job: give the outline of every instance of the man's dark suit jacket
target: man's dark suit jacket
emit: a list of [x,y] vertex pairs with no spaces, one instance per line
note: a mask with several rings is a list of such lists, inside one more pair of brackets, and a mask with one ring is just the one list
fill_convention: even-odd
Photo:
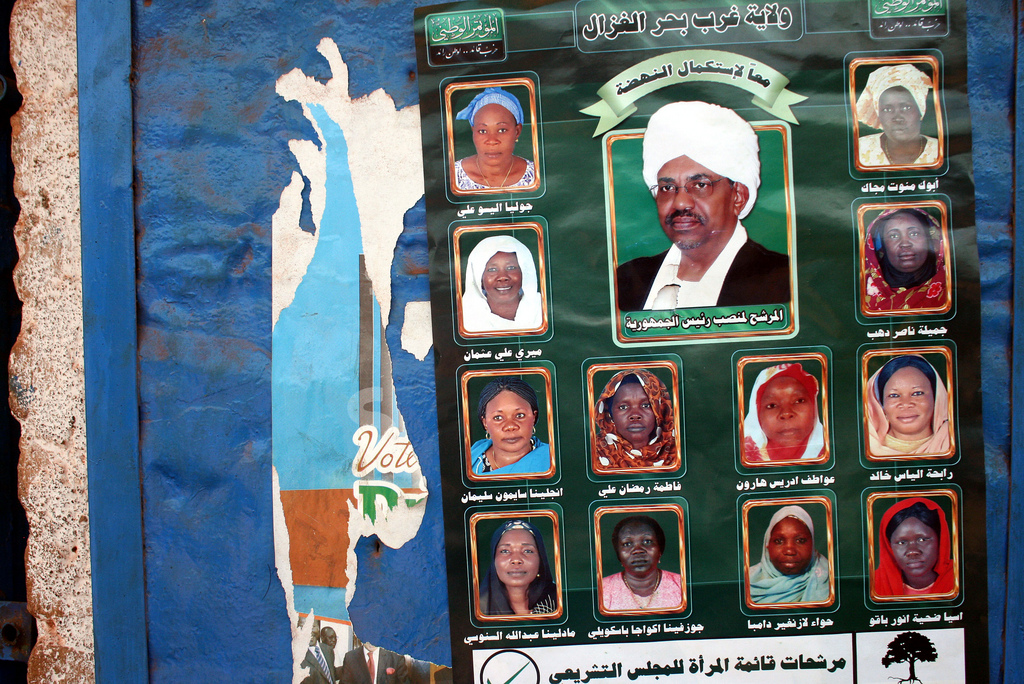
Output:
[[[374,653],[375,661],[378,661],[376,682],[371,682],[362,647],[347,652],[344,657],[341,674],[341,684],[405,684],[409,678],[404,656],[379,648]],[[394,671],[388,675],[389,668]]]
[[331,647],[325,643],[318,644],[331,672],[331,679],[328,680],[314,655],[307,648],[301,667],[310,669],[310,674],[303,680],[303,684],[335,684],[336,677],[336,673],[334,665],[334,653]]
[[[789,260],[787,256],[767,249],[749,238],[740,249],[727,273],[717,302],[717,306],[745,306],[784,303],[790,301],[790,281]],[[622,311],[638,311],[642,310],[658,271],[667,254],[668,250],[657,255],[637,258],[623,264],[617,268],[618,308]]]

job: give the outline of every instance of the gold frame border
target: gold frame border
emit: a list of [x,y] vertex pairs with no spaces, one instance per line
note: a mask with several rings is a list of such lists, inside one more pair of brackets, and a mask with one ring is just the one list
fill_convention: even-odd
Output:
[[[950,238],[948,226],[949,210],[944,202],[935,200],[912,202],[866,203],[859,206],[857,212],[858,248],[858,296],[861,314],[869,318],[937,314],[948,313],[952,307],[952,292],[954,287],[951,260]],[[863,218],[868,212],[877,210],[900,209],[915,209],[937,208],[941,214],[939,230],[943,245],[944,267],[946,279],[946,292],[945,303],[940,306],[903,310],[873,311],[867,308],[867,296],[865,282],[865,262],[866,258],[865,241],[867,227]]]
[[[470,563],[472,568],[473,612],[476,619],[482,622],[498,622],[552,620],[561,617],[564,611],[561,560],[560,526],[557,512],[547,509],[537,509],[526,511],[520,510],[493,512],[478,512],[471,515],[469,520],[470,536]],[[556,612],[542,614],[499,616],[483,615],[480,610],[480,570],[477,562],[479,545],[476,532],[478,523],[482,520],[515,518],[548,518],[552,525],[554,556],[553,566],[557,600]]]
[[[934,170],[942,167],[945,162],[945,139],[943,119],[941,115],[941,100],[937,83],[939,79],[940,67],[938,58],[930,55],[904,55],[887,57],[858,57],[850,61],[847,74],[850,106],[852,116],[853,150],[854,167],[859,171],[870,173],[884,171],[921,170]],[[938,154],[937,161],[931,164],[882,165],[869,167],[861,165],[859,158],[860,123],[857,117],[856,108],[857,95],[855,91],[855,82],[854,73],[857,68],[864,66],[881,66],[895,64],[925,64],[932,68],[932,83],[931,96],[936,123],[938,146]]]
[[[539,123],[537,113],[537,95],[535,81],[526,77],[514,77],[512,78],[450,83],[444,88],[444,115],[446,139],[446,149],[448,184],[449,191],[454,195],[461,197],[469,197],[485,195],[500,195],[535,191],[540,187],[539,150]],[[501,87],[504,86],[525,86],[529,93],[529,108],[531,119],[531,137],[535,175],[534,182],[527,186],[477,189],[473,190],[458,189],[455,184],[454,115],[451,101],[454,93],[464,90],[482,90],[488,87]]]
[[[543,366],[517,368],[506,368],[466,371],[460,378],[463,426],[464,466],[467,478],[474,482],[547,479],[555,473],[556,453],[555,445],[554,412],[552,394],[553,382],[551,370]],[[551,456],[549,470],[534,474],[496,475],[480,475],[472,472],[472,459],[471,452],[472,440],[470,428],[472,417],[468,399],[468,384],[471,379],[479,377],[496,377],[511,375],[542,375],[545,383],[545,402],[547,413],[549,448]]]
[[[864,453],[866,460],[873,462],[940,460],[951,458],[956,454],[956,432],[954,423],[955,409],[955,393],[952,386],[953,376],[953,352],[948,347],[937,345],[937,346],[872,349],[865,352],[861,360],[861,405]],[[949,450],[942,454],[927,454],[917,455],[913,454],[898,456],[889,455],[878,456],[871,454],[869,440],[869,417],[865,407],[866,398],[871,390],[869,386],[868,364],[871,359],[881,356],[895,357],[910,354],[919,355],[936,353],[942,355],[946,362],[946,386],[948,398],[948,425],[950,444]]]
[[[819,608],[831,606],[836,600],[835,541],[833,533],[834,519],[831,499],[823,495],[769,499],[753,499],[743,502],[742,509],[743,576],[745,604],[753,610],[805,608]],[[754,603],[751,599],[749,577],[750,565],[750,533],[748,516],[751,509],[758,507],[770,506],[779,508],[789,505],[804,505],[807,504],[819,504],[825,507],[827,535],[827,557],[829,565],[829,597],[823,601],[764,604]]]
[[[961,573],[959,535],[959,505],[957,492],[950,488],[928,490],[903,490],[895,492],[871,492],[866,499],[867,513],[867,531],[869,564],[867,582],[871,601],[878,603],[954,600],[961,592]],[[874,587],[874,575],[876,567],[875,526],[873,505],[880,499],[932,498],[945,495],[951,502],[950,513],[952,520],[948,521],[950,529],[950,546],[954,568],[954,591],[941,594],[929,594],[893,597],[876,595]],[[880,543],[881,530],[878,530]]]
[[[668,360],[653,360],[645,363],[633,362],[628,363],[620,362],[594,364],[587,369],[587,400],[588,430],[590,438],[590,466],[593,473],[599,475],[648,473],[673,473],[681,469],[683,464],[682,444],[683,440],[680,417],[680,379],[677,364]],[[679,462],[675,467],[660,466],[629,468],[604,468],[598,469],[594,467],[593,455],[596,449],[597,439],[594,414],[596,401],[599,394],[594,389],[594,379],[597,373],[610,370],[615,371],[631,369],[649,369],[652,368],[667,368],[672,375],[673,383],[670,389],[673,401],[673,414],[676,437],[676,449]]]
[[[829,381],[828,358],[824,353],[818,352],[798,353],[740,357],[737,363],[737,379],[739,418],[739,449],[741,466],[752,468],[776,467],[798,465],[811,465],[827,463],[831,456],[828,401],[829,397],[828,388]],[[798,362],[802,360],[812,360],[820,362],[822,371],[819,379],[821,410],[819,417],[823,427],[825,454],[813,459],[795,459],[780,461],[748,462],[745,457],[744,444],[744,421],[746,414],[746,392],[744,387],[743,370],[747,364],[765,362],[774,364]]]
[[[688,591],[686,567],[686,554],[684,525],[685,519],[685,512],[681,504],[657,504],[618,506],[602,506],[595,509],[593,518],[596,568],[597,572],[597,604],[599,612],[603,615],[608,616],[677,614],[685,612],[688,606]],[[681,595],[681,605],[660,609],[612,610],[605,608],[602,601],[603,585],[603,567],[600,520],[604,515],[616,513],[645,514],[653,511],[667,511],[675,513],[677,517]]]
[[[630,338],[623,335],[621,312],[618,303],[617,279],[613,279],[614,300],[613,313],[617,340],[624,344],[641,344],[654,341],[678,341],[685,342],[709,339],[726,339],[736,337],[746,338],[789,335],[796,329],[796,301],[797,281],[795,274],[794,241],[795,233],[791,166],[792,158],[788,127],[778,123],[750,124],[755,131],[779,131],[782,136],[782,147],[785,152],[782,168],[786,218],[787,256],[789,260],[790,300],[785,304],[789,310],[790,323],[785,329],[756,332],[739,331],[682,335],[656,335],[640,338]],[[608,135],[605,139],[605,154],[607,173],[608,221],[611,234],[611,262],[615,271],[620,266],[617,252],[615,208],[614,173],[611,148],[616,141],[643,137],[644,131]]]
[[[549,325],[548,292],[546,274],[544,234],[543,226],[534,220],[522,223],[509,223],[481,225],[465,225],[457,227],[452,234],[452,240],[454,255],[455,292],[458,335],[467,339],[493,337],[542,335],[547,332]],[[538,289],[541,295],[542,321],[540,327],[528,329],[511,328],[497,331],[475,332],[468,332],[464,326],[463,304],[462,300],[464,288],[459,239],[468,234],[479,232],[492,232],[516,230],[531,230],[536,233],[538,246],[537,263]]]

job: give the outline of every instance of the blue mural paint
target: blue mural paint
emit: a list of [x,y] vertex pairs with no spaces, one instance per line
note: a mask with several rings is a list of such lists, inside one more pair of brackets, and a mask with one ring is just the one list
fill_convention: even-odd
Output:
[[[315,253],[290,305],[282,311],[273,334],[273,454],[282,490],[351,488],[354,478],[350,469],[356,448],[351,439],[358,426],[359,280],[360,227],[343,132],[320,105],[309,106],[324,136],[327,153],[327,200]],[[310,608],[297,602],[295,607],[302,612]],[[340,549],[339,562],[344,563],[344,549]]]
[[[382,428],[382,412],[396,415],[391,406],[382,407],[380,387],[360,393],[359,382],[360,313],[359,258],[362,243],[344,133],[319,104],[309,108],[324,136],[323,145],[327,157],[326,204],[315,253],[290,305],[282,311],[274,331],[273,370],[274,461],[282,491],[312,489],[351,489],[357,480],[350,470],[358,449],[351,438],[359,426],[360,403],[371,402],[374,427]],[[421,624],[393,625],[382,631],[380,614],[422,614],[408,611],[411,597],[406,576],[422,573],[424,549],[433,549],[439,557],[442,546],[439,505],[435,503],[433,537],[417,538],[396,551],[357,539],[358,577],[348,589],[298,585],[294,586],[295,610],[352,621],[359,638],[426,660],[447,653],[435,644],[447,644],[446,602],[443,592],[430,592],[435,604],[424,607],[443,621],[424,633]],[[380,377],[384,349],[379,335],[380,313],[373,304],[372,377]],[[432,407],[432,359],[427,359],[416,372],[430,381],[428,398]],[[412,474],[396,473],[389,479],[398,487],[412,486]],[[440,485],[435,456],[427,474],[427,484]],[[336,563],[346,564],[346,548],[335,549]],[[338,511],[337,525],[347,525],[347,511]],[[353,594],[352,615],[344,605],[348,592]],[[401,358],[400,340],[393,342],[392,355]],[[393,325],[400,325],[405,312],[402,306]],[[444,586],[444,573],[437,573],[436,586]],[[425,431],[421,436],[429,445],[432,435]]]
[[[386,338],[391,354],[398,407],[407,419],[408,436],[416,448],[423,474],[431,494],[427,497],[425,514],[418,535],[398,549],[382,548],[378,553],[369,539],[361,539],[356,548],[359,565],[358,589],[349,607],[350,617],[360,637],[388,648],[439,664],[451,665],[446,573],[440,491],[440,458],[436,436],[436,402],[433,349],[420,361],[400,347],[407,303],[429,301],[428,252],[424,203],[422,199],[405,214],[403,233],[399,237],[391,269],[392,299]],[[382,615],[395,616],[399,619],[381,620]]]

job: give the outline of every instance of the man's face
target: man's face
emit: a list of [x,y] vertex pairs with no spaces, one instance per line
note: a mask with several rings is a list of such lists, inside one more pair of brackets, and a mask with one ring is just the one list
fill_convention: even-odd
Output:
[[[749,192],[744,184],[731,182],[684,155],[671,160],[662,166],[658,173],[659,190],[654,194],[662,228],[669,239],[685,252],[713,245],[717,246],[716,255],[732,235],[740,213],[749,198]],[[707,194],[701,198],[694,195]],[[692,191],[687,192],[687,183]]]
[[334,630],[330,627],[325,627],[321,630],[320,634],[322,642],[333,648],[335,648],[337,644],[337,636]]

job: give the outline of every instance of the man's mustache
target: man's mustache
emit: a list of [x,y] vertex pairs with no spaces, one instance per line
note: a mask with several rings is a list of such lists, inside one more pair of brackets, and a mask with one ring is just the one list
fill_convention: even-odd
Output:
[[674,210],[671,214],[666,217],[665,221],[667,224],[672,222],[677,218],[690,218],[696,220],[702,225],[706,225],[707,221],[707,217],[688,208]]

